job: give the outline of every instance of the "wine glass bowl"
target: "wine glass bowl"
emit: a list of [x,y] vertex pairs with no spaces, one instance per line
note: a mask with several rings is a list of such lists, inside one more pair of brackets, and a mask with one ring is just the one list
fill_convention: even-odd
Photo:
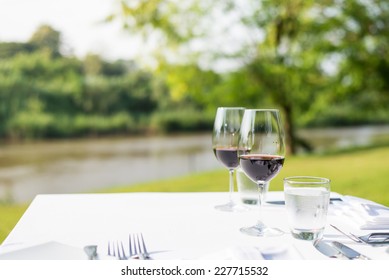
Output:
[[232,198],[234,190],[234,171],[239,165],[238,151],[239,149],[238,144],[239,142],[241,121],[244,113],[245,108],[241,107],[219,107],[216,113],[212,137],[212,145],[215,156],[220,163],[229,170],[229,202],[225,204],[214,207],[219,210],[231,212],[245,210],[241,205],[235,203]]
[[[283,166],[285,157],[285,137],[279,111],[275,109],[250,109],[245,111],[241,125],[238,153],[241,168],[250,179],[258,184],[259,196],[258,204],[260,213],[263,202],[262,195],[265,184],[275,177],[279,173]],[[265,225],[260,219],[255,226],[241,228],[241,232],[251,235],[260,236],[275,236],[283,234],[281,230],[270,228]]]

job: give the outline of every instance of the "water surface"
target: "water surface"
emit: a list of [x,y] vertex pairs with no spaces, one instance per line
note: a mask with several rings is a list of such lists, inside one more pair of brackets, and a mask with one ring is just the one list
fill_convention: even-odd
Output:
[[[122,185],[126,185],[180,176],[191,173],[224,168],[216,160],[212,151],[211,133],[193,135],[157,137],[140,137],[113,139],[96,139],[76,140],[0,145],[0,200],[10,200],[18,202],[28,202],[36,195],[42,193],[72,193],[90,191]],[[315,150],[319,152],[335,148],[344,148],[385,142],[389,144],[389,125],[387,126],[369,126],[353,128],[321,129],[299,130],[299,135],[313,144]]]
[[14,200],[19,202],[29,200],[39,193],[67,193],[89,191],[114,186],[131,184],[179,176],[191,173],[220,168],[220,164],[216,160],[212,151],[210,134],[202,134],[200,135],[160,137],[125,138],[115,139],[91,139],[74,141],[62,141],[8,145],[0,147],[0,197]]

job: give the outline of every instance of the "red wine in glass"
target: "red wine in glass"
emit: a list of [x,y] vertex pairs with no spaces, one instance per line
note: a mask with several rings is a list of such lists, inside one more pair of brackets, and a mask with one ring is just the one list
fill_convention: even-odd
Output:
[[260,181],[269,181],[279,173],[283,165],[284,161],[284,157],[275,155],[250,154],[240,155],[240,163],[242,168],[248,177],[255,182]]
[[226,148],[220,147],[214,149],[214,153],[216,157],[223,165],[229,169],[234,169],[238,167],[239,166],[238,149],[237,147],[228,147]]
[[[241,125],[239,147],[238,151],[239,155],[240,165],[245,174],[258,185],[259,195],[258,204],[259,216],[261,216],[262,200],[265,185],[277,175],[283,167],[285,158],[285,137],[279,111],[275,109],[247,109],[244,114]],[[260,218],[255,225],[241,228],[241,232],[247,234],[255,236],[277,236],[283,234],[281,230],[268,227]]]
[[239,211],[246,210],[248,209],[239,204],[236,204],[233,199],[234,185],[234,171],[239,165],[239,159],[238,154],[240,153],[238,148],[239,134],[241,122],[245,109],[241,107],[219,107],[217,110],[214,123],[212,138],[212,145],[215,156],[222,165],[228,169],[229,173],[229,202],[225,204],[214,206],[218,210],[234,212]]

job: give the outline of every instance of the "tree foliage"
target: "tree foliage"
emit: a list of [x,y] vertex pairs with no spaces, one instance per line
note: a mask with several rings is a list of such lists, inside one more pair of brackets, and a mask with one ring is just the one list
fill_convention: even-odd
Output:
[[[148,39],[154,36],[158,39],[158,58],[161,66],[169,65],[169,76],[175,76],[174,83],[171,83],[172,93],[180,92],[180,96],[193,96],[212,107],[225,104],[240,104],[245,103],[250,107],[261,107],[272,106],[280,108],[284,114],[289,150],[292,154],[300,142],[295,132],[298,125],[326,125],[353,124],[384,121],[388,122],[388,51],[389,5],[386,1],[370,0],[325,0],[321,1],[305,0],[243,0],[239,1],[227,0],[204,1],[200,0],[177,1],[173,0],[140,0],[136,1],[122,0],[120,9],[111,18],[121,19],[130,32],[146,35]],[[182,74],[183,64],[210,68],[221,63],[226,66],[226,62],[234,62],[236,66],[234,70],[226,74],[212,90],[195,91],[188,84],[195,84],[199,76],[194,74],[189,77]],[[356,115],[355,110],[368,110]],[[172,70],[172,63],[177,65],[176,70]],[[220,94],[220,89],[224,89],[224,95]]]
[[[165,127],[152,127],[150,123],[151,115],[156,112],[172,105],[162,105],[171,103],[180,104],[184,102],[174,102],[169,99],[165,82],[149,71],[139,69],[134,62],[121,60],[109,62],[94,54],[89,54],[83,59],[61,55],[60,33],[47,26],[43,26],[36,31],[27,43],[0,43],[3,56],[0,56],[0,137],[14,139],[58,137],[67,137],[121,133],[138,133],[152,129],[164,131]],[[153,119],[155,123],[160,113]],[[191,127],[199,127],[195,122]],[[165,122],[160,125],[171,125]]]
[[318,126],[351,125],[389,122],[389,72],[389,3],[376,0],[213,0],[120,0],[117,9],[107,19],[121,21],[131,35],[142,35],[147,43],[156,46],[151,55],[156,63],[148,71],[130,60],[109,62],[92,53],[81,59],[61,54],[61,33],[48,26],[41,26],[26,43],[0,42],[0,137],[64,137],[123,132],[192,130],[190,129],[210,129],[216,106],[275,107],[282,110],[291,154],[295,152],[297,145],[307,145],[298,139],[297,127]]
[[29,43],[37,49],[44,50],[48,52],[52,55],[55,56],[60,56],[61,36],[60,32],[52,28],[51,26],[47,25],[41,25],[31,37],[29,41]]

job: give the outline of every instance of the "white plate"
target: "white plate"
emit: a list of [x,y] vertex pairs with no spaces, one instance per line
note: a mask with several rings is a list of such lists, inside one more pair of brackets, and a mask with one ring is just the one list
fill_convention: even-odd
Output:
[[53,242],[49,242],[15,250],[0,254],[0,260],[86,260],[87,258],[85,253],[82,249],[75,247],[52,241]]

